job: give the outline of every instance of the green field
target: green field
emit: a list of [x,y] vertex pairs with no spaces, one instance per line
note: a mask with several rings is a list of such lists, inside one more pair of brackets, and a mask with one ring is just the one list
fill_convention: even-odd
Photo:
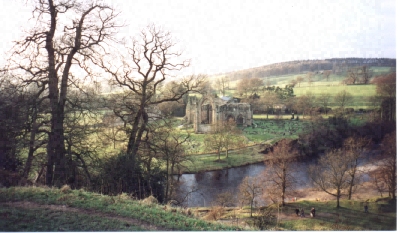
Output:
[[352,108],[356,110],[361,108],[366,109],[373,108],[375,107],[370,100],[376,93],[376,85],[334,85],[330,86],[320,86],[300,87],[296,87],[293,89],[295,96],[300,96],[304,95],[308,92],[310,92],[318,98],[321,94],[325,93],[329,93],[332,97],[330,102],[329,107],[334,108],[339,106],[334,103],[333,97],[340,92],[344,90],[347,91],[353,95],[353,100],[351,104],[345,107]]
[[256,146],[251,146],[241,149],[230,151],[227,158],[225,154],[225,151],[221,152],[220,159],[218,162],[218,155],[215,153],[211,154],[193,155],[188,156],[189,160],[183,163],[183,169],[179,172],[184,173],[194,173],[206,171],[217,170],[234,167],[261,162],[265,161],[265,155],[260,153],[259,152],[266,148],[261,145]]

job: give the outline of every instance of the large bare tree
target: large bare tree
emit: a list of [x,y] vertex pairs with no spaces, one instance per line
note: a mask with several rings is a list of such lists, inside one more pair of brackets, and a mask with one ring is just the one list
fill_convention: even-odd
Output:
[[168,90],[161,91],[162,86],[179,71],[189,65],[189,61],[182,59],[182,53],[176,50],[170,33],[158,28],[154,24],[143,29],[138,37],[131,40],[131,44],[125,47],[127,54],[121,54],[122,63],[119,66],[115,61],[108,61],[102,60],[101,65],[105,71],[111,75],[112,78],[111,83],[124,89],[126,94],[124,102],[120,105],[115,106],[114,112],[121,117],[130,128],[127,128],[128,138],[128,143],[126,152],[129,158],[134,159],[139,149],[140,144],[143,142],[151,116],[148,112],[155,111],[156,106],[162,103],[178,101],[185,95],[191,91],[195,91],[204,83],[205,75],[192,75],[179,80],[179,85],[173,86]]
[[104,50],[107,41],[113,40],[117,27],[115,20],[117,15],[114,9],[96,1],[88,1],[82,2],[74,0],[38,0],[33,2],[33,19],[37,21],[35,26],[27,32],[25,38],[16,43],[13,55],[10,61],[15,67],[24,71],[27,75],[26,82],[35,82],[45,84],[47,88],[50,105],[50,129],[48,135],[47,155],[46,184],[59,186],[65,183],[68,178],[68,169],[65,155],[64,132],[65,106],[68,99],[68,92],[77,75],[76,71],[80,69],[85,76],[93,76],[93,70],[90,66],[94,60],[99,59]]

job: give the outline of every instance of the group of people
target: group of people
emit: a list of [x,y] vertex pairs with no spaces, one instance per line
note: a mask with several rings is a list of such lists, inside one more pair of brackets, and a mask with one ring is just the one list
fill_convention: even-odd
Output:
[[[301,217],[305,217],[304,210],[302,207],[300,210],[297,208],[295,210],[296,215]],[[316,211],[314,207],[313,207],[310,212],[310,216],[314,218],[315,216]]]
[[[301,217],[305,217],[304,211],[302,207],[300,210],[297,207],[295,210],[296,215]],[[310,216],[313,218],[315,217],[316,211],[314,207],[312,207],[310,212]],[[368,206],[365,202],[364,207],[364,213],[368,213]]]

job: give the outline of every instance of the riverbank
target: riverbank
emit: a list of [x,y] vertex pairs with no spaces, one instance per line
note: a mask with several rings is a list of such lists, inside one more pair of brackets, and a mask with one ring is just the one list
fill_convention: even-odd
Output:
[[281,139],[277,139],[266,141],[265,143],[234,150],[230,150],[227,157],[225,151],[221,152],[219,159],[217,153],[210,154],[194,155],[189,155],[186,160],[182,165],[180,170],[175,170],[174,175],[189,174],[194,174],[204,172],[215,171],[238,167],[265,162],[268,158],[266,151],[271,150],[271,147],[275,146]]
[[[359,187],[351,200],[347,200],[344,196],[340,201],[340,208],[336,208],[336,201],[334,197],[326,193],[309,187],[297,190],[289,195],[285,206],[279,208],[279,213],[276,205],[262,206],[257,206],[253,211],[253,218],[250,217],[250,206],[238,207],[227,207],[219,210],[218,214],[219,215],[215,215],[216,207],[191,208],[200,212],[203,219],[206,219],[215,216],[217,221],[234,226],[240,226],[244,227],[252,224],[261,218],[261,210],[269,210],[272,217],[266,218],[262,230],[289,230],[298,231],[343,230],[396,230],[396,221],[397,217],[396,204],[396,200],[391,199],[385,194],[381,197],[380,193],[376,191],[371,182],[364,182]],[[305,217],[296,216],[295,211],[296,208],[300,209],[303,208],[305,212]],[[317,209],[315,218],[311,218],[309,213],[311,208]],[[364,205],[368,204],[368,213],[364,213]],[[276,222],[279,217],[279,223]]]
[[219,161],[217,154],[191,155],[187,156],[187,161],[184,162],[180,171],[179,170],[175,171],[175,175],[184,174],[193,174],[201,172],[213,171],[226,169],[228,168],[237,167],[263,162],[265,161],[265,154],[260,153],[268,145],[264,144],[259,145],[251,146],[240,149],[234,150],[229,151],[227,158],[225,152],[221,152]]

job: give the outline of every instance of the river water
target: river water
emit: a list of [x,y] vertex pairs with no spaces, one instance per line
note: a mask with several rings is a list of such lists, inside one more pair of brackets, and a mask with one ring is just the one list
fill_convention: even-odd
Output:
[[[196,207],[211,206],[213,201],[216,199],[217,195],[224,192],[228,192],[232,194],[235,199],[238,192],[238,188],[242,181],[246,176],[255,177],[260,175],[265,171],[266,165],[263,163],[258,163],[239,167],[231,168],[215,171],[204,172],[195,174],[182,174],[178,182],[175,187],[176,187],[179,199],[183,199],[186,201],[182,204],[188,207]],[[297,179],[298,181],[293,188],[301,188],[308,187],[310,182],[309,181],[307,173],[307,168],[308,164],[305,162],[295,162],[291,165],[295,168],[293,174]],[[262,200],[258,200],[258,203],[263,204]],[[175,180],[177,180],[177,176],[174,176]]]
[[[239,188],[238,188],[242,181],[247,176],[254,177],[262,175],[265,170],[266,166],[264,163],[259,163],[215,171],[204,172],[195,174],[182,174],[175,186],[178,199],[184,200],[183,205],[189,207],[196,207],[211,206],[219,193],[228,192],[236,199]],[[292,162],[292,173],[296,180],[296,182],[293,187],[294,190],[311,187],[311,181],[306,170],[311,162]],[[368,151],[365,155],[360,165],[363,164],[368,164],[369,157],[380,152],[374,151]],[[361,179],[366,182],[369,178],[367,174],[363,174]],[[258,203],[262,205],[268,204],[259,198]],[[173,179],[178,180],[177,175]]]

